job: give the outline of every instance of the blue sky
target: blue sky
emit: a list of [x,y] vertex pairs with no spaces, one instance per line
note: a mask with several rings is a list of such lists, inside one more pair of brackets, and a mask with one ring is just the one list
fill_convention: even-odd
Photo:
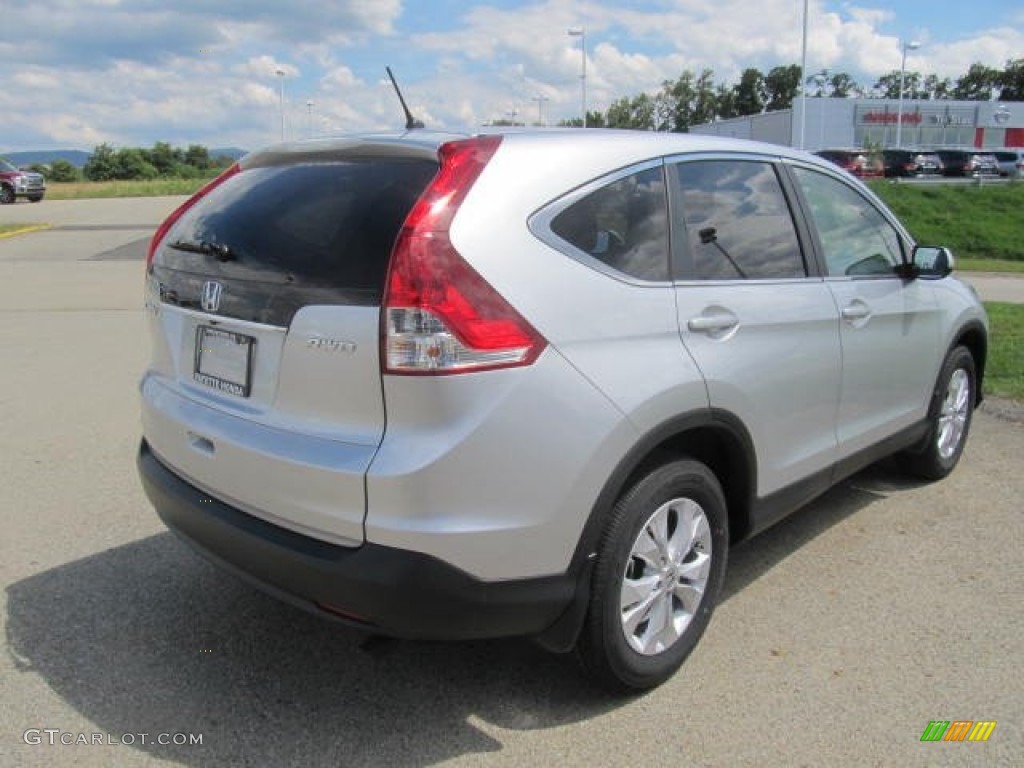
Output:
[[[431,127],[462,131],[502,117],[551,123],[580,114],[580,40],[567,35],[568,27],[581,26],[586,30],[588,108],[604,110],[616,97],[657,90],[663,80],[710,67],[719,81],[734,83],[742,69],[800,62],[802,0],[489,0],[405,0],[0,0],[0,126],[0,151],[51,148],[90,149],[102,141],[118,146],[149,146],[158,141],[253,148],[279,139],[282,84],[287,137],[400,127],[401,115],[383,68],[392,66],[415,113]],[[1007,59],[1024,57],[1024,5],[1006,0],[854,2],[809,1],[808,70],[848,71],[863,86],[900,65],[900,40],[917,40],[923,45],[908,56],[908,69],[956,78],[974,61],[1001,68]]]

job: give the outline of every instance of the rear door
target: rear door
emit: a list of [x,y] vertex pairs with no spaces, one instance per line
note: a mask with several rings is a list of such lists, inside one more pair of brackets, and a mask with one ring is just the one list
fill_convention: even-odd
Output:
[[153,361],[142,384],[144,435],[158,457],[200,488],[255,515],[304,533],[347,545],[362,542],[365,507],[364,474],[381,439],[385,424],[379,361],[379,310],[390,252],[401,223],[438,166],[430,154],[358,147],[299,158],[276,154],[255,159],[188,210],[168,232],[155,254],[148,278]]
[[773,162],[769,158],[724,156],[688,160],[671,163],[672,223],[678,319],[682,339],[705,377],[711,406],[740,418],[750,433],[757,456],[758,496],[762,497],[819,473],[824,484],[836,452],[835,424],[840,378],[838,323],[835,305],[822,280],[809,269],[787,195]]

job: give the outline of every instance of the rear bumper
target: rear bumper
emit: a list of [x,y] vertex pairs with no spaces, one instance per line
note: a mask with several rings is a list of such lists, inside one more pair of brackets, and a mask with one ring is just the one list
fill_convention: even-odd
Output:
[[184,480],[157,459],[143,439],[137,461],[144,490],[166,525],[203,555],[277,597],[307,610],[387,635],[429,639],[466,639],[539,634],[557,620],[572,601],[576,584],[570,575],[486,583],[430,555],[367,543],[353,549],[314,539],[266,522],[212,498]]

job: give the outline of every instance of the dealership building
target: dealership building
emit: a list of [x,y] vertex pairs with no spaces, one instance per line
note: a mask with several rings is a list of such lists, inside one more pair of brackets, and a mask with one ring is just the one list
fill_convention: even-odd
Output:
[[873,146],[896,147],[898,129],[900,146],[971,146],[981,148],[1024,147],[1024,102],[924,100],[903,100],[902,111],[897,99],[831,98],[808,97],[806,101],[806,120],[801,119],[803,100],[797,99],[791,109],[719,121],[691,127],[690,132],[756,140],[799,147],[803,131],[803,146],[810,151],[826,148],[840,148]]

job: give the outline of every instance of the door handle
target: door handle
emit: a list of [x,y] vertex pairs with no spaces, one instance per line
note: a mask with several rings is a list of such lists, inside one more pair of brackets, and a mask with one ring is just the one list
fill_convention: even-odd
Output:
[[692,332],[707,333],[712,336],[721,336],[732,330],[738,326],[738,318],[730,311],[720,308],[709,308],[699,315],[689,319],[686,327]]
[[869,306],[860,299],[855,299],[841,310],[841,315],[844,320],[854,325],[861,324],[871,316],[871,310]]

